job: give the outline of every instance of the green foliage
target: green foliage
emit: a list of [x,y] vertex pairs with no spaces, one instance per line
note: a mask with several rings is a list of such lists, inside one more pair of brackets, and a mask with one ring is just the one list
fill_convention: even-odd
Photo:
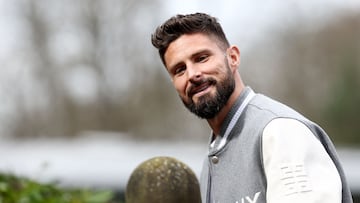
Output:
[[114,194],[110,191],[95,191],[80,189],[62,189],[58,187],[54,184],[42,184],[26,178],[18,177],[12,175],[0,174],[0,203],[116,203],[112,201]]
[[359,78],[360,74],[359,69],[360,64],[353,63],[358,59],[354,56],[348,60],[345,60],[344,65],[340,67],[342,67],[342,71],[339,76],[337,82],[333,88],[333,95],[326,106],[325,115],[328,121],[328,125],[327,127],[330,131],[334,133],[334,138],[337,143],[346,143],[347,145],[351,145],[359,144],[360,142],[359,134],[360,130],[359,124],[360,120],[359,113],[360,115],[360,110],[359,106],[360,102],[360,90],[359,92],[360,84]]

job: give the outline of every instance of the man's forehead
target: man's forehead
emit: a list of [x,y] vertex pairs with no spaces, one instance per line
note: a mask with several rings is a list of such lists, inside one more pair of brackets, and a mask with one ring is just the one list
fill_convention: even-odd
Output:
[[171,43],[170,44],[169,46],[177,41],[189,41],[193,40],[200,41],[208,42],[209,41],[214,41],[212,40],[216,37],[214,37],[205,33],[191,33],[187,34],[184,34],[179,37]]
[[173,58],[174,57],[190,57],[195,54],[207,50],[218,49],[219,47],[217,41],[218,40],[214,40],[214,37],[201,33],[196,33],[192,34],[185,34],[181,36],[177,39],[170,43],[165,53],[165,60],[167,65],[171,65],[169,63]]

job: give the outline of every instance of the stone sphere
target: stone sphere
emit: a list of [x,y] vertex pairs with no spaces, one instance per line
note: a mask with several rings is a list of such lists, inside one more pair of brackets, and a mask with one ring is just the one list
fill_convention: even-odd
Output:
[[200,189],[198,179],[194,173],[187,165],[176,159],[171,157],[155,157],[141,163],[132,173],[127,184],[125,195],[126,203],[201,203]]

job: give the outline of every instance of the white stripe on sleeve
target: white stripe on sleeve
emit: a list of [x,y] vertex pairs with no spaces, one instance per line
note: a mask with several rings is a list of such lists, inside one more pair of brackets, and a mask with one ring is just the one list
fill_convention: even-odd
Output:
[[286,118],[279,118],[270,122],[264,129],[262,140],[262,148],[264,168],[267,180],[267,193],[266,195],[267,203],[317,203],[341,203],[341,193],[342,189],[340,176],[333,162],[320,142],[307,126],[298,120]]

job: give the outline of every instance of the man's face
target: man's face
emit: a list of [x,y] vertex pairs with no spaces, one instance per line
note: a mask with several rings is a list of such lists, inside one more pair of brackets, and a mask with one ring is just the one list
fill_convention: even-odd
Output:
[[193,113],[202,118],[209,119],[214,118],[227,102],[235,87],[235,81],[226,57],[226,51],[221,49],[215,38],[199,33],[195,34],[183,35],[170,44],[164,56],[167,69],[172,79],[172,81],[177,91],[185,106]]

